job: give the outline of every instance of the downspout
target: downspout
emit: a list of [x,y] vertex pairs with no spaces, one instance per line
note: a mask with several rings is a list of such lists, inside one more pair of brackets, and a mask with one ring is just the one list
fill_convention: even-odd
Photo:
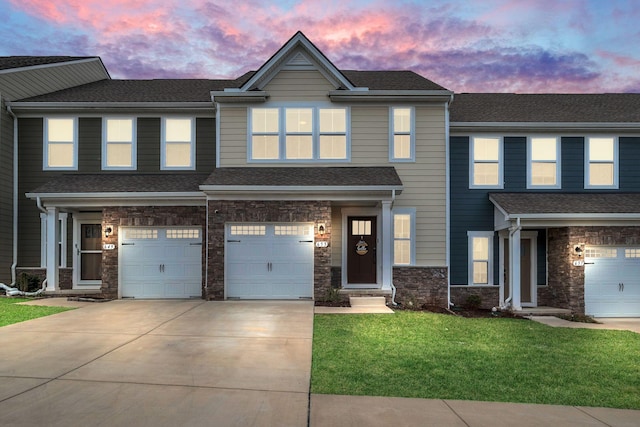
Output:
[[451,299],[451,283],[450,260],[450,196],[451,198],[450,180],[450,107],[454,100],[454,94],[452,93],[449,101],[445,106],[445,179],[445,193],[446,197],[445,204],[445,258],[446,256],[445,262],[447,269],[447,309],[451,309],[454,305]]
[[[395,300],[397,289],[393,283],[393,266],[391,266],[392,270],[391,274],[392,278],[390,284],[392,292],[392,294],[391,303],[394,307],[398,305],[398,304]],[[390,208],[392,211],[396,196],[396,191],[394,188],[392,191],[392,196]]]
[[[13,262],[11,266],[11,270],[12,282],[10,286],[0,283],[0,289],[4,289],[6,296],[37,296],[46,290],[47,282],[46,277],[42,283],[42,288],[34,292],[24,292],[15,287],[17,279],[16,275],[18,252],[18,126],[17,117],[11,109],[11,105],[7,105],[7,111],[13,119],[14,125],[14,130],[13,135],[14,139],[13,164],[13,248]],[[38,197],[38,207],[45,212],[40,203],[40,199]]]
[[[509,241],[510,243],[514,234],[522,229],[520,222],[520,217],[516,217],[516,225],[509,228]],[[513,293],[513,281],[509,279],[509,296],[504,302],[501,308],[504,309],[509,307],[512,299]],[[511,253],[509,258],[511,263],[512,254]],[[511,269],[508,270],[511,271]]]

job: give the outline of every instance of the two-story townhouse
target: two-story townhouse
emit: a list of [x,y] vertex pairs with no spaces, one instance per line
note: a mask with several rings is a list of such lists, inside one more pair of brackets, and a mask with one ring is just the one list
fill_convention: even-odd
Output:
[[456,94],[451,110],[450,138],[451,226],[451,300],[462,305],[469,295],[479,295],[485,306],[506,306],[525,311],[538,306],[558,307],[597,316],[640,316],[640,167],[640,94]]
[[109,297],[178,298],[324,298],[330,290],[391,296],[407,301],[448,306],[447,236],[448,187],[447,178],[448,107],[453,93],[410,71],[340,71],[299,31],[258,70],[234,80],[104,80],[40,96],[21,99],[10,104],[18,118],[20,222],[20,268],[34,267],[47,277],[49,291],[97,292]]
[[16,282],[17,250],[17,231],[16,222],[18,218],[17,211],[17,136],[15,129],[17,121],[7,103],[20,99],[39,95],[91,82],[111,78],[99,57],[49,56],[45,57],[23,56],[11,56],[9,57],[0,57],[0,283],[11,284]]

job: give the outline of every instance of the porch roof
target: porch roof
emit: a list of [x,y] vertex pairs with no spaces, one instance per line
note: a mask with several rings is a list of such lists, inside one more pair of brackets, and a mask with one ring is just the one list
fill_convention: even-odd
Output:
[[522,226],[531,227],[581,226],[596,225],[636,225],[640,219],[640,193],[537,193],[489,193],[489,199],[494,205],[494,225],[496,230],[508,228],[512,221],[521,220]]

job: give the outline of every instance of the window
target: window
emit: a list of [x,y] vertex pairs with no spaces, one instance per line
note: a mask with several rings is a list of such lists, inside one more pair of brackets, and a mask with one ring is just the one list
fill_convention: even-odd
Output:
[[502,147],[502,139],[498,137],[472,137],[470,141],[470,188],[503,188]]
[[490,231],[488,232],[478,232],[468,231],[468,248],[469,263],[468,272],[468,283],[472,285],[493,285],[493,247],[494,233]]
[[528,141],[528,179],[527,188],[536,188],[540,187],[547,188],[561,188],[559,163],[560,155],[560,145],[557,137],[531,137]]
[[195,169],[195,133],[194,124],[195,122],[193,118],[163,118],[161,162],[161,169],[165,170],[169,169],[186,170],[191,170]]
[[45,170],[77,170],[77,119],[73,118],[46,118],[44,124],[44,164],[43,166]]
[[[67,266],[67,225],[68,213],[59,213],[58,247],[59,267],[66,268]],[[41,226],[41,268],[47,268],[47,214],[42,213],[40,214]]]
[[134,119],[130,118],[103,118],[103,140],[102,163],[102,168],[106,170],[123,170],[136,169],[136,124]]
[[610,137],[590,137],[586,139],[585,150],[585,188],[618,188],[618,171],[617,167],[618,149],[618,142],[616,138]]
[[250,113],[249,160],[258,161],[277,161],[282,160],[301,161],[324,160],[348,160],[347,127],[347,109],[343,108],[294,107],[279,107],[275,108],[251,108]]
[[393,251],[394,265],[415,265],[415,208],[402,208],[393,210],[393,230],[394,242]]
[[406,108],[393,107],[390,111],[390,161],[411,161],[415,160],[414,127],[414,108]]

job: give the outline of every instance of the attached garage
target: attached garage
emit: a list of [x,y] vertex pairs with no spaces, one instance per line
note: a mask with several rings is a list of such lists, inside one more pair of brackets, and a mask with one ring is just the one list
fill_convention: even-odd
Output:
[[225,232],[225,274],[226,298],[257,299],[296,299],[313,297],[314,260],[314,223],[278,223],[274,224],[256,223],[241,223],[239,224],[227,224]]
[[122,227],[120,230],[119,257],[121,292],[121,297],[146,298],[202,298],[202,230],[198,227]]
[[626,247],[594,246],[585,248],[585,314],[597,317],[640,317],[640,247]]

